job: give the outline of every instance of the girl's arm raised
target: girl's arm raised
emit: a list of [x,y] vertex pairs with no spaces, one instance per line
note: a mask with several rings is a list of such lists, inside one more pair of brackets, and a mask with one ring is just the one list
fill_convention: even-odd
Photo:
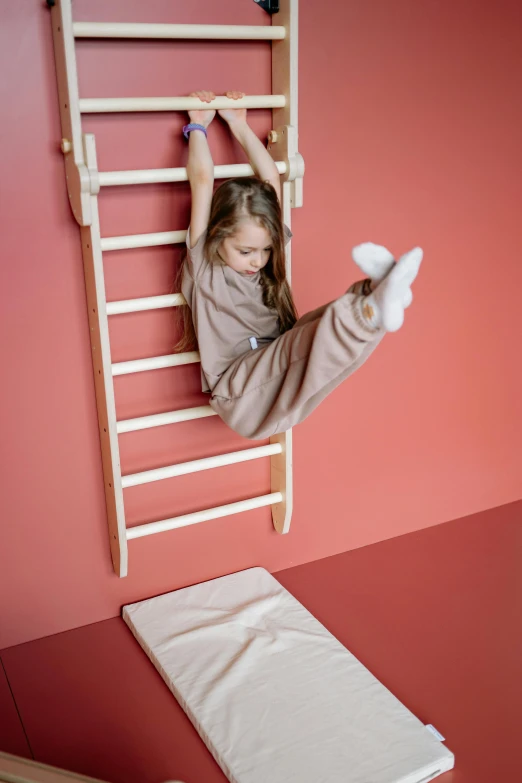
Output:
[[[195,246],[208,225],[213,194],[214,172],[213,162],[206,136],[201,130],[190,131],[189,142],[189,153],[187,165],[187,171],[191,192],[190,247]],[[189,112],[190,122],[208,128],[215,115],[215,110],[195,110]],[[197,97],[202,101],[207,103],[215,98],[213,93],[206,91],[192,93],[190,97]]]
[[[281,196],[280,175],[274,162],[263,143],[258,138],[247,123],[247,113],[245,109],[228,109],[226,110],[219,110],[219,114],[228,124],[232,134],[240,144],[248,156],[250,164],[256,174],[261,180],[270,182],[274,188],[280,201]],[[244,97],[244,93],[238,92],[227,92],[226,97],[236,99]]]

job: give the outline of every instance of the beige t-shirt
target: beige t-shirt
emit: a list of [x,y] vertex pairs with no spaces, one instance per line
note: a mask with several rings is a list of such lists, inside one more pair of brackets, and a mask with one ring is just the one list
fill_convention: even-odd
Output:
[[[244,276],[222,263],[209,263],[204,255],[205,231],[194,247],[190,249],[190,228],[187,234],[187,255],[184,265],[181,290],[191,310],[201,358],[202,390],[210,393],[223,373],[235,359],[256,347],[262,347],[280,335],[277,312],[265,306],[259,272],[252,276]],[[293,236],[285,225],[285,243]]]

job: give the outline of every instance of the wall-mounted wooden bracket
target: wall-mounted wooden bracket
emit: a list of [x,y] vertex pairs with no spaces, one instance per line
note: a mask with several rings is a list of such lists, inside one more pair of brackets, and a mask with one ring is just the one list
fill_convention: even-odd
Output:
[[291,182],[291,208],[302,207],[303,203],[303,179],[305,168],[304,159],[298,151],[298,137],[297,130],[294,126],[287,125],[278,128],[269,132],[268,141],[268,149],[274,160],[286,162],[286,172],[283,176],[283,180]]

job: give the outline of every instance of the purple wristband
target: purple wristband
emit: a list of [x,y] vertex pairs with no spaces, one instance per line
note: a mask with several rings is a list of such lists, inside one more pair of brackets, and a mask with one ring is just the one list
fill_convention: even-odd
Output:
[[190,138],[189,137],[189,133],[194,130],[198,130],[203,132],[206,138],[207,136],[207,130],[203,125],[195,123],[190,123],[183,127],[183,133],[186,139]]

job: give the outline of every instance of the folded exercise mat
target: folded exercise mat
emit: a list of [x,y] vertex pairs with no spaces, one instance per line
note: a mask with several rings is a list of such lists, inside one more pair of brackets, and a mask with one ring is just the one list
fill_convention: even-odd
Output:
[[263,568],[255,568],[126,606],[122,616],[196,728],[226,776],[233,783],[426,783],[454,766],[454,755],[291,595]]

